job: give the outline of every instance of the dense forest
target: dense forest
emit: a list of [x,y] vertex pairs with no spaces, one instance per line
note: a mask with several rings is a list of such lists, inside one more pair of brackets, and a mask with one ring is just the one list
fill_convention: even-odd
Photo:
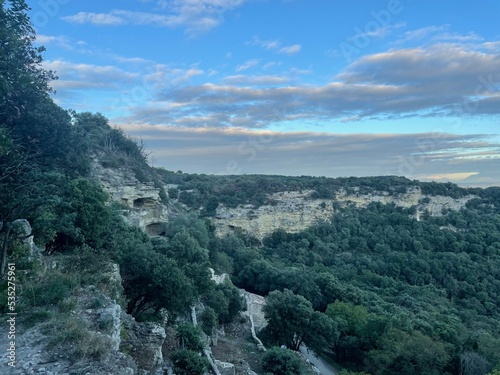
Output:
[[180,171],[174,172],[159,168],[156,170],[167,184],[175,186],[169,189],[169,196],[192,208],[202,209],[201,214],[207,216],[214,216],[216,207],[220,204],[230,207],[248,204],[258,207],[262,205],[276,203],[268,196],[274,193],[286,191],[311,191],[310,199],[333,199],[337,193],[365,195],[380,192],[390,196],[396,196],[407,193],[411,188],[419,188],[423,195],[434,196],[440,195],[455,198],[461,198],[472,194],[479,198],[470,204],[499,209],[494,203],[499,200],[500,190],[495,187],[485,189],[473,188],[464,188],[452,183],[423,182],[396,176],[330,178],[305,176],[296,177],[284,176],[258,175],[219,176],[200,174],[187,174]]
[[[23,285],[17,300],[27,325],[67,314],[69,298],[75,289],[91,282],[85,277],[76,278],[59,272],[42,278],[37,262],[24,253],[16,224],[21,219],[29,220],[36,243],[45,250],[45,257],[77,256],[91,274],[99,271],[93,266],[103,260],[118,263],[123,281],[122,306],[138,320],[161,321],[164,309],[169,312],[168,324],[175,325],[182,348],[171,357],[178,373],[203,373],[208,365],[199,359],[201,332],[189,324],[177,325],[177,317],[189,314],[192,305],[199,300],[205,305],[201,327],[209,335],[215,327],[232,321],[244,307],[235,286],[231,282],[218,285],[211,281],[209,268],[228,273],[236,286],[267,297],[266,316],[270,324],[261,335],[268,346],[285,346],[296,351],[303,344],[346,368],[344,374],[409,375],[474,375],[499,374],[500,358],[500,188],[465,189],[452,184],[425,183],[400,177],[343,178],[263,176],[208,176],[154,169],[147,165],[147,153],[143,143],[110,126],[104,115],[62,109],[52,101],[50,83],[57,75],[41,67],[43,47],[34,47],[35,33],[26,14],[28,8],[24,0],[1,1],[0,22],[0,266],[0,312],[7,312],[6,263],[16,262]],[[365,208],[338,205],[332,218],[298,233],[274,232],[262,241],[236,233],[222,238],[216,236],[210,219],[221,202],[225,206],[274,204],[268,195],[279,191],[312,190],[311,198],[331,198],[341,190],[363,194],[381,191],[396,195],[418,186],[424,194],[457,198],[475,194],[464,209],[419,221],[411,217],[412,209],[374,203]],[[137,228],[128,227],[121,215],[123,207],[109,202],[109,197],[91,176],[92,163],[97,162],[109,169],[126,165],[140,181],[152,182],[159,190],[164,204],[178,204],[176,217],[167,224],[165,236],[149,237]],[[271,349],[264,358],[263,369],[274,374],[299,374],[301,366],[287,352]],[[73,347],[75,357],[79,355],[78,346]],[[164,185],[174,186],[165,191]]]

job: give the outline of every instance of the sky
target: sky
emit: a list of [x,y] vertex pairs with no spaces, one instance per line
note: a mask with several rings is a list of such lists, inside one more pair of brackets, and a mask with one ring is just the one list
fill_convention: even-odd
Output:
[[142,138],[151,154],[150,161],[154,166],[191,173],[308,175],[329,177],[395,175],[427,181],[451,181],[464,186],[500,186],[500,30],[497,26],[500,15],[500,2],[493,0],[474,2],[467,0],[141,0],[104,1],[28,0],[32,22],[37,33],[37,44],[45,46],[44,67],[55,71],[60,78],[51,84],[56,91],[53,99],[64,108],[101,113],[131,136]]

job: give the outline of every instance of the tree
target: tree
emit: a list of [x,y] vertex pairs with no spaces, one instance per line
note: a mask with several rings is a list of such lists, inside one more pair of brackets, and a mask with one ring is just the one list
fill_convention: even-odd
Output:
[[300,361],[296,354],[289,350],[273,347],[267,351],[263,358],[262,362],[262,366],[263,370],[275,375],[300,375],[302,370],[301,362]]
[[244,306],[244,300],[241,296],[237,288],[228,281],[217,285],[212,289],[205,293],[203,300],[205,305],[214,310],[218,319],[218,322],[222,324],[231,322],[238,314],[238,312],[242,310]]
[[176,338],[179,340],[179,344],[182,349],[186,349],[199,352],[203,349],[204,346],[202,340],[200,339],[201,331],[199,328],[190,323],[183,323],[178,326],[176,330],[177,332]]
[[184,274],[175,261],[155,252],[148,248],[148,244],[145,244],[140,247],[136,248],[124,255],[123,260],[121,264],[125,291],[129,299],[127,307],[127,312],[137,317],[141,316],[144,312],[149,311],[157,313],[163,308],[167,309],[172,315],[188,311],[194,301],[196,296],[195,289],[191,280]]
[[198,352],[182,349],[173,354],[171,358],[175,374],[180,375],[204,375],[208,368],[208,361],[204,358],[200,357]]
[[316,351],[320,350],[322,344],[325,344],[333,339],[335,332],[333,324],[327,317],[320,313],[313,310],[311,303],[301,296],[295,294],[286,288],[284,292],[274,291],[269,294],[266,300],[266,304],[263,309],[268,323],[267,329],[278,345],[285,344],[292,350],[298,350],[303,343],[312,345]]
[[33,47],[36,36],[27,14],[29,8],[24,0],[1,0],[0,19],[0,72],[0,124],[4,124],[10,127],[15,125],[16,120],[18,120],[27,106],[36,101],[40,97],[46,97],[50,91],[49,82],[56,78],[53,72],[46,70],[41,67],[43,47]]
[[368,353],[366,362],[367,367],[378,373],[385,375],[397,375],[401,374],[414,375],[440,375],[444,373],[444,369],[450,359],[449,351],[450,347],[417,331],[406,332],[398,329],[389,329],[381,338],[378,343],[378,347]]
[[338,324],[339,335],[336,340],[332,342],[333,349],[336,355],[339,360],[344,360],[350,357],[352,358],[354,353],[361,345],[360,338],[367,322],[369,316],[367,310],[362,306],[357,306],[350,303],[336,301],[328,306],[325,314]]
[[477,353],[468,351],[461,354],[460,357],[460,371],[461,375],[485,375],[490,371],[492,367],[490,363],[485,359]]
[[214,310],[210,307],[205,307],[204,311],[201,314],[200,318],[203,331],[206,335],[211,336],[214,328],[217,326],[217,315]]
[[4,275],[8,254],[8,248],[11,231],[14,223],[17,219],[29,219],[49,209],[54,203],[58,201],[61,190],[59,183],[63,179],[62,176],[56,173],[44,173],[34,166],[29,168],[23,168],[18,174],[10,176],[0,184],[0,230],[1,238],[0,242],[1,246],[0,261],[0,279]]

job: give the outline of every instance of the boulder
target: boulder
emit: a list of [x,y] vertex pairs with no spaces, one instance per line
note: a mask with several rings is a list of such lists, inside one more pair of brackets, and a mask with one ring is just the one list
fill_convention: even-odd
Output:
[[216,360],[214,361],[217,368],[221,375],[235,375],[236,371],[235,365],[231,363],[219,361],[220,360]]

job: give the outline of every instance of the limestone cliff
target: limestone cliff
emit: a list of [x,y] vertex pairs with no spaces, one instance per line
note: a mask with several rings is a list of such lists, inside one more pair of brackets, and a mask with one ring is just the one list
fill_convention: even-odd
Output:
[[128,168],[105,168],[96,160],[94,160],[93,167],[93,176],[98,180],[105,191],[109,194],[112,201],[122,204],[125,208],[123,212],[126,220],[130,225],[139,227],[147,232],[148,234],[155,235],[161,234],[164,230],[164,225],[168,220],[170,212],[168,206],[162,203],[160,196],[160,188],[155,187],[152,182],[140,182]]
[[335,205],[343,206],[354,203],[357,207],[365,207],[373,202],[379,202],[385,204],[393,203],[398,206],[407,208],[416,206],[416,219],[419,220],[425,212],[432,216],[439,216],[446,210],[460,210],[473,196],[456,199],[446,196],[433,196],[423,195],[419,187],[414,187],[401,194],[391,195],[387,192],[374,192],[370,194],[361,194],[355,193],[349,194],[343,189],[332,199],[311,199],[311,191],[289,191],[270,194],[269,198],[275,204],[256,207],[249,205],[241,205],[235,208],[229,208],[219,204],[213,222],[218,236],[223,236],[236,230],[240,230],[261,240],[266,236],[278,229],[293,233],[303,230],[321,221],[329,220],[335,212]]

